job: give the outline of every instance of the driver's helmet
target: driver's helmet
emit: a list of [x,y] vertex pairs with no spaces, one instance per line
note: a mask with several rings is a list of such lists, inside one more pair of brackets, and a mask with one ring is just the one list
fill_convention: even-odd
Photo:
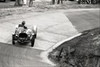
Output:
[[25,21],[22,21],[22,25],[25,25]]

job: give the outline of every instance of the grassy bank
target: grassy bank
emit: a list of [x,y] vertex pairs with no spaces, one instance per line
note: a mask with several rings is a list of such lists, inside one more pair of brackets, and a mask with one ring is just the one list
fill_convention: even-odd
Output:
[[65,42],[59,46],[51,52],[50,51],[49,58],[59,66],[57,67],[100,67],[100,27],[98,28],[97,28],[89,30],[82,32],[82,35],[81,35],[70,40],[66,42]]

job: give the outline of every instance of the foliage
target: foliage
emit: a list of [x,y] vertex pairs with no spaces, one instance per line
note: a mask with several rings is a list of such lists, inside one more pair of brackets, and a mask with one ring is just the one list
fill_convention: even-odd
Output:
[[100,4],[100,0],[78,0],[78,3],[81,4]]
[[61,67],[100,67],[100,28],[97,28],[93,29],[82,32],[82,35],[79,36],[74,38],[73,39],[66,42],[62,44],[51,52],[50,51],[49,58],[51,59]]
[[19,15],[17,14],[23,14],[31,12],[41,12],[53,10],[65,9],[63,10],[70,9],[74,9],[87,8],[99,8],[100,6],[99,4],[95,5],[91,4],[84,4],[80,5],[82,4],[77,4],[77,2],[66,1],[62,4],[56,5],[52,5],[51,2],[45,2],[47,1],[43,2],[45,1],[41,2],[33,2],[33,5],[30,5],[33,7],[28,7],[22,6],[24,7],[19,7],[15,6],[17,7],[14,6],[15,2],[14,2],[0,3],[0,17],[3,17],[15,14]]

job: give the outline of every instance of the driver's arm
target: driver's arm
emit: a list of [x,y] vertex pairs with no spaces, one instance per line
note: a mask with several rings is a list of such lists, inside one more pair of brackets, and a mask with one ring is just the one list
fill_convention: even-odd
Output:
[[25,27],[24,25],[24,29],[27,29],[26,25]]

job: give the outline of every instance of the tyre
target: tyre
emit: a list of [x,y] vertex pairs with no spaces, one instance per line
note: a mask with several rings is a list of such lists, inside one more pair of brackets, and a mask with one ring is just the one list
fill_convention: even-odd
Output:
[[34,45],[35,40],[35,36],[33,36],[31,40],[31,47],[35,46]]
[[34,35],[35,39],[37,36],[37,26],[34,26],[33,30],[32,28]]
[[14,45],[15,44],[14,35],[12,35],[12,44]]
[[37,33],[36,34],[35,32],[34,37],[37,38]]

